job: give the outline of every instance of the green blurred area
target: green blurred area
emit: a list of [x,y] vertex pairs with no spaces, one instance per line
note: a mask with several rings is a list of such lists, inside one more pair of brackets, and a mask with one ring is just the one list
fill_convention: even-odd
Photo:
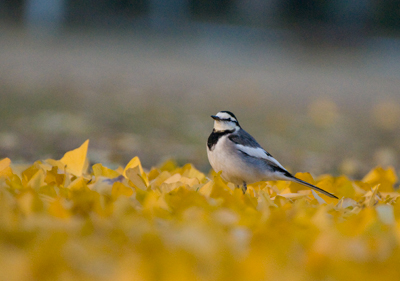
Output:
[[29,162],[46,158],[60,158],[67,151],[90,139],[89,157],[93,163],[98,162],[111,166],[124,165],[134,156],[139,156],[146,169],[171,157],[181,164],[190,162],[206,173],[210,168],[207,160],[205,144],[213,125],[210,115],[222,110],[229,110],[235,113],[244,129],[253,135],[262,146],[293,172],[310,172],[316,175],[324,173],[338,174],[342,173],[358,178],[377,165],[398,165],[400,146],[400,74],[400,44],[397,39],[369,38],[354,46],[318,45],[307,44],[283,32],[262,32],[254,36],[235,36],[233,31],[228,28],[219,32],[203,30],[181,34],[144,33],[133,31],[96,30],[65,31],[62,37],[32,36],[24,31],[12,29],[3,30],[0,39],[0,158],[9,157],[15,162]]

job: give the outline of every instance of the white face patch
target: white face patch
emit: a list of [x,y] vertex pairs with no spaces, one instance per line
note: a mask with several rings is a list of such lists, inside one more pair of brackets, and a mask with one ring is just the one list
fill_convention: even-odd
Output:
[[215,120],[214,123],[214,128],[216,131],[220,131],[233,130],[239,128],[236,122],[236,119],[229,114],[225,112],[218,112],[216,116],[222,119],[228,120],[232,120],[233,121]]
[[236,123],[229,121],[223,121],[215,120],[214,123],[214,129],[217,131],[221,131],[232,130],[236,128],[237,127]]

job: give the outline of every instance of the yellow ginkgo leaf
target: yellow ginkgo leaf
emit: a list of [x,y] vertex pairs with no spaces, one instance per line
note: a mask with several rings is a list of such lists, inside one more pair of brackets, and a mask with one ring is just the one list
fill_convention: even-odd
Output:
[[58,198],[58,199],[50,203],[48,209],[49,214],[53,216],[58,218],[67,219],[71,217],[71,214],[69,210],[67,210],[63,203],[64,199],[63,201],[62,198]]
[[176,174],[175,174],[164,181],[164,183],[168,183],[167,184],[171,183],[175,183],[181,180],[182,176],[178,173]]
[[274,207],[276,208],[277,206],[272,200],[270,196],[266,191],[263,190],[259,192],[258,202],[257,209],[261,211],[264,211],[269,210],[270,207]]
[[190,187],[192,187],[196,185],[200,184],[200,182],[198,178],[197,177],[193,178],[181,177],[180,182],[183,182],[181,183],[186,184]]
[[[83,175],[87,170],[89,162],[87,156],[87,152],[88,148],[89,140],[87,140],[78,148],[65,153],[65,155],[59,160],[63,165],[68,172],[78,177]],[[63,166],[59,168],[63,169]]]
[[9,167],[10,163],[11,165],[11,160],[9,158],[5,158],[1,160],[0,161],[0,172],[4,170],[5,168]]
[[110,178],[115,178],[121,175],[117,172],[113,170],[106,167],[99,163],[92,165],[92,169],[95,177],[99,177],[100,176]]
[[152,168],[148,174],[147,177],[148,175],[149,182],[150,182],[158,177],[161,173],[161,171],[160,170],[156,168]]
[[133,189],[130,187],[124,185],[123,183],[119,182],[115,182],[112,187],[111,195],[115,198],[116,198],[122,195],[125,196],[129,197],[132,196],[133,192]]
[[171,159],[166,161],[160,166],[160,170],[162,171],[166,171],[171,172],[177,168],[177,165],[175,161]]
[[383,167],[377,167],[369,172],[363,179],[362,181],[368,183],[375,185],[380,184],[380,188],[379,186],[380,191],[389,192],[395,191],[394,190],[393,185],[397,182],[398,178],[393,167],[389,167],[386,169],[381,168]]
[[209,197],[212,191],[214,183],[211,181],[210,181],[205,184],[199,189],[199,193],[207,197]]
[[[296,177],[311,184],[315,185],[315,182],[310,173],[306,172],[307,173],[296,173]],[[305,190],[309,189],[307,186],[300,184],[296,182],[290,182],[290,183],[289,187],[292,193],[295,193],[299,191],[300,190]]]
[[277,197],[282,197],[288,199],[297,199],[307,196],[306,194],[298,193],[285,193],[283,194],[278,194]]
[[377,213],[380,220],[385,224],[389,225],[393,225],[395,222],[394,211],[393,206],[389,205],[378,205],[375,209]]
[[154,215],[156,211],[156,210],[160,208],[165,210],[169,210],[169,206],[168,205],[165,201],[163,197],[159,195],[152,191],[149,191],[144,199],[142,206],[145,213]]
[[140,170],[139,166],[135,166],[134,168],[129,168],[124,172],[126,177],[131,181],[133,185],[143,190],[145,190],[147,189],[147,185],[140,172]]
[[38,165],[35,163],[24,170],[21,174],[22,183],[25,185],[29,182],[31,178],[35,175],[38,170],[40,169]]
[[[213,187],[212,191],[210,195],[213,198],[219,198],[230,199],[235,189],[234,187],[233,190],[232,190],[226,182],[220,177],[221,172],[220,172],[214,176],[213,181]],[[243,192],[239,190],[237,190],[240,192]]]
[[24,214],[27,215],[31,213],[33,208],[34,194],[30,192],[25,192],[25,193],[20,196],[19,196],[17,201],[19,210]]
[[64,183],[65,174],[59,174],[58,172],[58,168],[57,166],[53,166],[51,169],[46,172],[46,176],[44,180],[46,184],[55,184],[58,186],[59,186]]
[[314,190],[311,190],[312,193],[314,197],[318,202],[320,205],[325,204],[326,204],[325,200],[320,197]]
[[132,168],[136,168],[136,166],[139,170],[139,174],[144,181],[145,185],[148,186],[149,184],[149,182],[147,176],[144,172],[139,158],[137,156],[130,160],[130,161],[126,166],[124,170],[123,174],[125,177],[129,177],[127,175],[127,170]]
[[367,198],[366,201],[368,207],[372,207],[376,205],[379,202],[380,198],[378,192],[379,188],[380,190],[380,186],[379,184],[374,187],[373,187],[371,192],[366,193],[365,196]]
[[70,190],[82,190],[87,188],[87,181],[84,177],[80,177],[76,179],[67,186]]
[[184,184],[180,182],[176,182],[172,183],[162,183],[158,188],[161,192],[162,193],[168,193],[182,186],[184,186]]
[[53,168],[56,167],[60,172],[61,173],[66,173],[66,165],[59,160],[50,159],[46,159],[45,162],[45,163]]
[[24,187],[21,180],[17,175],[13,174],[7,179],[6,178],[6,182],[11,189],[11,190],[15,192],[17,190],[24,188]]
[[[0,268],[8,270],[5,280],[77,279],[118,280],[270,280],[347,280],[349,275],[356,280],[399,280],[398,262],[400,254],[400,194],[395,183],[397,179],[394,169],[374,168],[361,183],[345,176],[323,175],[314,182],[310,174],[297,174],[298,177],[337,195],[341,200],[329,198],[307,187],[293,192],[296,186],[287,181],[268,181],[249,184],[245,194],[231,182],[226,182],[219,173],[211,172],[209,178],[189,164],[179,167],[173,161],[147,171],[142,168],[139,158],[133,158],[126,167],[110,168],[96,163],[89,174],[74,161],[66,159],[68,155],[75,159],[73,150],[60,160],[38,161],[32,164],[11,164],[9,159],[0,160],[0,198],[0,249]],[[86,158],[86,148],[78,149],[78,158]],[[75,166],[82,174],[70,170]],[[380,190],[386,184],[390,191]],[[12,275],[22,270],[25,275]]]
[[11,162],[12,161],[8,158],[3,158],[5,159],[0,160],[0,177],[8,177],[12,175],[13,173],[13,172],[10,166]]
[[[326,191],[331,192],[335,193],[339,198],[343,196],[346,197],[354,197],[356,192],[355,188],[351,181],[345,176],[340,176],[335,179],[335,188],[336,189],[332,190],[328,188],[324,190],[328,190]],[[322,187],[323,189],[323,186],[319,186]]]
[[35,174],[31,177],[27,184],[27,186],[32,188],[36,190],[39,190],[40,187],[44,185],[45,175],[44,171],[42,169],[38,169]]
[[41,210],[43,206],[43,203],[39,198],[38,194],[34,192],[28,191],[30,192],[25,192],[21,195],[18,198],[17,203],[18,201],[18,206],[21,212],[26,215],[30,215],[32,212],[36,212]]
[[203,180],[205,177],[205,175],[199,171],[191,164],[186,164],[182,169],[182,176],[189,178],[196,178],[200,181],[199,182]]
[[187,186],[191,187],[200,183],[200,182],[197,177],[191,178],[187,178],[189,177],[182,176],[178,173],[176,174],[175,174],[164,181],[165,184],[178,183],[178,182],[184,184],[189,185]]
[[150,186],[153,190],[157,188],[168,179],[172,176],[171,175],[168,171],[164,171],[160,173],[156,178],[152,180]]
[[344,198],[344,197],[340,199],[336,205],[336,209],[337,208],[341,209],[340,208],[344,209],[350,207],[355,207],[357,206],[357,202],[354,200],[350,198]]

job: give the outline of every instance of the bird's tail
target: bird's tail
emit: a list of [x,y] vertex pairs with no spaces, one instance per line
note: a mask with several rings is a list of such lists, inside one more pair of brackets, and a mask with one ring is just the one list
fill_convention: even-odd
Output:
[[311,184],[299,179],[295,177],[294,177],[290,179],[293,180],[291,181],[297,182],[304,185],[309,187],[317,191],[318,191],[323,194],[329,196],[329,197],[338,199],[338,197],[326,191]]

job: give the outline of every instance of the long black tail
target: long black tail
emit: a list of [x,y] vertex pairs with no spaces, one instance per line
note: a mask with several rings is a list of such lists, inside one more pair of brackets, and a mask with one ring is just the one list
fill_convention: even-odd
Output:
[[338,197],[326,191],[311,184],[301,180],[293,176],[292,179],[293,180],[299,183],[309,187],[326,195],[332,198],[334,198],[338,199]]

